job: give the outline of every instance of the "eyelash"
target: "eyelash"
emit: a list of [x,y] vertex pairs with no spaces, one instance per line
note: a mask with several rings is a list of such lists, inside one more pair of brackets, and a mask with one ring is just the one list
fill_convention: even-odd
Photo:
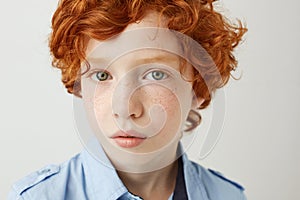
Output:
[[[109,80],[112,78],[110,74],[106,71],[98,71],[91,73],[90,77],[92,77],[90,78],[98,82],[101,82]],[[101,74],[99,73],[106,74],[107,74],[107,78],[104,80],[100,80],[98,74]]]
[[[169,77],[169,75],[165,72],[161,70],[151,70],[153,71],[148,71],[143,77],[143,79],[146,79],[156,81],[160,81],[165,79]],[[99,82],[107,81],[108,80],[112,79],[112,77],[109,72],[105,71],[94,71],[96,72],[92,72],[89,77],[93,80]],[[101,80],[98,78],[102,75],[99,76],[100,73],[105,74],[107,74],[107,76],[105,80]],[[160,73],[163,76],[160,78],[154,78],[155,74],[153,73]],[[159,74],[156,74],[157,75]]]
[[[145,76],[143,77],[146,79],[148,77],[148,79],[158,81],[163,80],[167,78],[168,78],[169,75],[165,72],[161,70],[152,70],[154,71],[147,72]],[[159,79],[154,78],[155,74],[153,73],[159,73],[163,75],[163,77]],[[149,77],[147,76],[151,76],[152,77]]]

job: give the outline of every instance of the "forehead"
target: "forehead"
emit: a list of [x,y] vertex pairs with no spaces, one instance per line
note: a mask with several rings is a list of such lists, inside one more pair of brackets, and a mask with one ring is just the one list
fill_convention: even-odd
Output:
[[179,41],[174,32],[166,28],[166,19],[162,17],[160,18],[158,14],[154,12],[151,12],[142,19],[141,21],[128,25],[124,31],[117,35],[109,39],[102,41],[90,39],[88,43],[86,52],[87,60],[100,57],[108,59],[113,60],[121,56],[134,51],[151,49],[154,50],[160,50],[172,53],[178,55],[182,54],[182,49],[180,45]]

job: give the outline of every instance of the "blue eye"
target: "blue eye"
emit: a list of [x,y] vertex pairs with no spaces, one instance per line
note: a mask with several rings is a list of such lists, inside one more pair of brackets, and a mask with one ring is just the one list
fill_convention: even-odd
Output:
[[96,72],[91,76],[93,80],[100,81],[105,81],[109,79],[111,79],[111,78],[110,74],[104,71],[99,71],[97,72]]
[[146,75],[147,80],[148,79],[153,80],[161,80],[167,78],[168,76],[167,74],[161,71],[153,71],[149,73]]

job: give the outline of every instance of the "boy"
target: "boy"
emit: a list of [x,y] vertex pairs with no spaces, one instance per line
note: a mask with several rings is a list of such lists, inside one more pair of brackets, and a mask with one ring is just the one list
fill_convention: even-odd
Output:
[[85,128],[78,131],[86,148],[83,152],[59,166],[52,165],[30,175],[13,186],[9,199],[121,199],[209,199],[213,200],[228,199],[232,200],[245,199],[242,187],[216,173],[188,160],[180,141],[185,134],[199,125],[201,118],[196,110],[208,107],[213,92],[226,84],[237,63],[232,53],[246,30],[241,24],[237,27],[231,25],[218,13],[213,8],[212,1],[185,0],[155,1],[139,0],[62,0],[53,16],[52,25],[53,30],[49,42],[53,60],[53,65],[62,70],[62,80],[69,92],[81,98],[92,132]]

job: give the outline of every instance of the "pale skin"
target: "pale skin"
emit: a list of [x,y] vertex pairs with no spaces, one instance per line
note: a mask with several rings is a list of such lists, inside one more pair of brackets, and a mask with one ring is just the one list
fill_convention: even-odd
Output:
[[[170,140],[175,139],[170,151],[166,151],[165,157],[174,161],[162,168],[144,173],[133,173],[120,170],[115,166],[119,177],[130,192],[141,197],[146,200],[155,199],[168,199],[173,192],[175,188],[178,165],[176,158],[176,150],[181,136],[177,133],[183,123],[182,116],[186,119],[190,109],[194,109],[200,106],[203,100],[194,98],[191,83],[188,88],[187,94],[185,99],[176,99],[176,95],[172,94],[169,90],[158,85],[142,87],[134,92],[128,102],[129,113],[123,112],[122,107],[115,107],[112,110],[112,99],[114,95],[112,91],[116,88],[124,76],[128,76],[128,81],[123,81],[128,87],[131,83],[130,79],[135,77],[133,74],[131,77],[129,72],[141,65],[148,64],[152,62],[168,65],[173,70],[179,72],[179,61],[178,57],[170,55],[164,55],[159,51],[145,52],[142,51],[131,54],[125,56],[116,61],[112,66],[105,71],[100,68],[92,68],[93,71],[81,79],[82,85],[82,93],[85,104],[92,105],[91,109],[91,113],[96,114],[96,118],[102,123],[100,127],[103,133],[99,140],[107,140],[110,146],[118,147],[110,137],[121,128],[116,123],[116,119],[122,118],[123,122],[133,122],[141,126],[145,126],[151,119],[149,115],[149,109],[159,103],[164,110],[167,118],[163,128],[157,133],[146,138],[142,144],[132,148],[126,148],[126,150],[135,153],[145,153],[154,151],[163,147],[168,144]],[[125,31],[133,30],[137,28],[152,27],[165,27],[163,21],[158,22],[158,14],[155,12],[150,12],[139,23],[130,24]],[[171,73],[169,75],[158,68],[142,76],[142,81],[148,83],[160,81],[159,83],[170,81]],[[88,55],[93,48],[102,43],[98,41],[90,40],[86,54]],[[88,61],[97,65],[101,64],[103,58],[95,57],[88,57]],[[192,67],[187,65],[183,72],[185,77],[192,77]],[[113,164],[119,159],[105,150]],[[163,55],[167,59],[161,59],[161,55]],[[117,96],[122,99],[122,93]],[[151,59],[146,57],[150,55]],[[94,81],[98,81],[96,85]],[[181,105],[184,105],[182,110]]]
[[119,176],[130,192],[141,197],[146,200],[157,199],[168,199],[173,192],[175,188],[176,179],[177,173],[178,163],[177,161],[162,169],[156,171],[145,173],[138,173],[138,174],[122,172],[123,171],[118,171]]

